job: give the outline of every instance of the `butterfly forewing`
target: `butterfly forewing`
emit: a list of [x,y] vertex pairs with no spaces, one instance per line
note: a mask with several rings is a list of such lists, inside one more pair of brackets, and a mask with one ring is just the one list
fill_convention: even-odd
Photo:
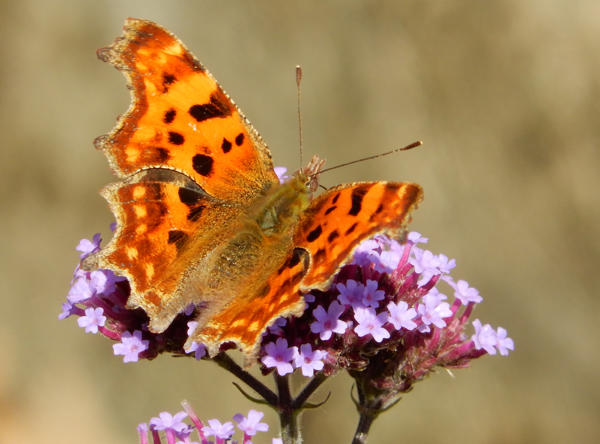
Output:
[[301,284],[301,290],[318,289],[324,290],[329,287],[337,270],[351,261],[353,252],[360,242],[380,233],[402,241],[411,212],[422,201],[422,190],[420,186],[412,183],[384,182],[372,182],[340,185],[318,196],[303,215],[294,239],[295,246],[306,248],[310,252],[311,262],[310,267]]
[[111,63],[125,74],[132,90],[133,102],[128,112],[120,118],[116,128],[109,135],[97,138],[97,146],[105,151],[113,169],[121,178],[140,170],[155,167],[175,169],[190,177],[210,195],[227,201],[247,203],[278,181],[273,169],[270,153],[265,144],[211,75],[194,57],[176,37],[166,30],[151,22],[129,18],[124,28],[124,36],[116,40],[114,44],[99,51],[100,58]]

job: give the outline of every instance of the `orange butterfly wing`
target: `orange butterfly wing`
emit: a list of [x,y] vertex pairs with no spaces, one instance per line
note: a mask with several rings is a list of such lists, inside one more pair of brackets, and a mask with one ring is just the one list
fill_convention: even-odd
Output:
[[106,268],[128,278],[132,289],[128,303],[130,307],[142,307],[151,318],[150,328],[154,331],[163,331],[177,314],[192,300],[181,284],[187,269],[204,258],[223,241],[214,235],[214,229],[232,225],[239,214],[279,181],[273,169],[270,152],[260,137],[206,69],[202,66],[176,37],[158,25],[145,20],[127,19],[123,35],[111,45],[98,51],[99,58],[112,64],[124,73],[132,93],[132,104],[127,113],[120,117],[114,130],[96,140],[96,147],[104,151],[115,174],[127,180],[107,187],[102,191],[117,219],[117,230],[111,243],[100,252],[87,258],[83,265],[85,269]]
[[233,202],[248,203],[262,190],[278,182],[272,166],[270,153],[263,141],[212,76],[175,36],[163,28],[151,22],[137,19],[128,19],[124,27],[124,36],[117,39],[113,45],[98,51],[99,58],[112,64],[124,73],[128,80],[128,86],[132,91],[132,104],[128,112],[120,118],[114,131],[96,140],[97,147],[104,150],[116,175],[126,177],[142,169],[159,167],[180,171],[192,179],[211,196]]
[[339,185],[318,196],[303,215],[294,240],[295,245],[309,251],[311,260],[309,270],[302,280],[300,288],[304,292],[312,289],[327,290],[339,268],[351,261],[353,252],[361,242],[378,234],[384,234],[401,242],[405,240],[406,229],[412,210],[416,208],[423,198],[422,187],[413,183],[383,182],[367,182]]

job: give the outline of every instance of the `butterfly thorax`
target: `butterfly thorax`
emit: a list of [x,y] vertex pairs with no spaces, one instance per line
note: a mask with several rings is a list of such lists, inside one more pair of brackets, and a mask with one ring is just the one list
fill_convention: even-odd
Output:
[[290,231],[294,228],[300,214],[307,208],[309,201],[309,190],[305,182],[305,177],[293,176],[290,180],[279,186],[274,188],[273,192],[259,210],[256,218],[256,222],[266,237],[278,236]]

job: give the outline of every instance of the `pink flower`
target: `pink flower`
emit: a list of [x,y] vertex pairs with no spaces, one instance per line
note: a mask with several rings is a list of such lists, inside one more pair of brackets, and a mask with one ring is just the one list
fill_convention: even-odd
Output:
[[290,177],[284,173],[288,172],[286,167],[274,167],[275,174],[276,174],[279,179],[281,184],[282,184]]
[[100,250],[101,235],[102,234],[98,233],[93,236],[93,240],[91,241],[87,239],[82,239],[78,245],[75,249],[82,252],[79,257],[82,259],[86,258],[87,256]]
[[193,342],[189,348],[184,350],[187,354],[194,352],[194,356],[197,361],[201,360],[202,357],[206,356],[207,352],[207,348],[206,345],[197,342]]
[[424,332],[430,331],[429,325],[434,324],[437,328],[442,328],[446,326],[444,319],[450,316],[453,314],[448,303],[439,301],[447,298],[442,294],[437,292],[428,294],[423,297],[423,304],[418,305],[417,309],[418,313],[421,317],[423,324],[419,327],[419,331]]

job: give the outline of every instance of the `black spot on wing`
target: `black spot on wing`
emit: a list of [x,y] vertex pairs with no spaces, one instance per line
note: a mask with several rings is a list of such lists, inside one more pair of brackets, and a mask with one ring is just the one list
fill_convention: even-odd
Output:
[[169,85],[173,84],[176,80],[176,78],[174,75],[166,73],[163,73],[162,77],[163,79],[163,85]]
[[369,188],[364,186],[359,186],[352,191],[351,197],[351,201],[352,205],[350,211],[347,213],[350,215],[355,216],[359,214],[362,208],[362,203],[363,199]]
[[191,221],[197,221],[200,217],[205,207],[203,203],[203,196],[196,192],[187,188],[180,187],[178,191],[180,201],[184,204],[190,208],[190,210],[186,218]]
[[332,200],[332,204],[336,204],[339,198],[341,193],[337,193]]
[[292,268],[296,266],[300,261],[300,256],[295,249],[289,261],[288,266],[290,268]]
[[167,94],[169,89],[169,86],[176,82],[177,79],[174,75],[166,73],[163,73],[162,77],[163,85],[163,94]]
[[372,214],[371,215],[369,219],[369,222],[373,222],[379,214],[383,211],[384,207],[384,205],[383,204],[379,204],[379,205],[375,212]]
[[178,191],[179,198],[182,203],[189,207],[195,206],[199,204],[202,198],[200,194],[187,188],[180,187]]
[[328,238],[328,242],[334,242],[332,241],[339,237],[339,232],[336,230],[335,230],[329,234]]
[[319,238],[322,233],[322,229],[321,225],[318,225],[317,227],[308,234],[307,239],[308,242],[313,242]]
[[302,248],[294,248],[291,256],[282,267],[281,266],[277,273],[279,275],[281,275],[285,269],[294,269],[302,260],[303,269],[305,270],[308,268],[310,260],[309,261],[309,256],[306,250]]
[[188,234],[182,231],[178,230],[171,230],[168,234],[168,243],[171,244],[175,244],[176,247],[179,252],[182,248],[189,238]]
[[385,187],[386,189],[387,190],[391,192],[396,192],[400,189],[401,185],[402,184],[390,182],[392,183],[386,183]]
[[242,133],[240,133],[236,136],[235,141],[235,142],[237,146],[241,146],[244,140],[244,134]]
[[354,223],[345,233],[345,235],[347,235],[351,234],[355,230],[358,225],[358,223]]
[[213,163],[214,163],[213,159],[209,156],[201,154],[198,154],[193,157],[192,164],[193,168],[196,172],[202,176],[207,177],[212,173],[213,169]]
[[196,221],[200,218],[203,211],[205,207],[202,205],[198,205],[191,209],[187,217],[188,220],[192,221]]
[[175,109],[172,108],[165,112],[163,119],[163,121],[165,124],[169,124],[173,122],[175,118],[177,113]]
[[336,209],[337,209],[337,205],[336,207],[335,205],[330,207],[326,210],[325,215],[331,214],[330,213]]
[[232,146],[232,143],[225,138],[223,138],[223,141],[221,146],[223,153],[227,154],[231,150]]
[[271,288],[270,284],[268,283],[266,283],[257,293],[257,298],[261,299],[265,297],[270,292]]
[[188,112],[197,122],[202,122],[214,118],[222,118],[231,115],[231,109],[226,101],[226,97],[221,91],[212,93],[208,104],[198,104],[191,106]]
[[164,148],[158,147],[156,149],[157,157],[159,162],[164,163],[168,162],[170,160],[171,156],[168,150]]
[[169,137],[169,142],[174,145],[182,145],[185,141],[185,139],[183,135],[177,132],[170,132],[168,133]]
[[319,249],[315,254],[313,259],[316,265],[320,265],[325,259],[326,257],[326,253],[325,249]]

